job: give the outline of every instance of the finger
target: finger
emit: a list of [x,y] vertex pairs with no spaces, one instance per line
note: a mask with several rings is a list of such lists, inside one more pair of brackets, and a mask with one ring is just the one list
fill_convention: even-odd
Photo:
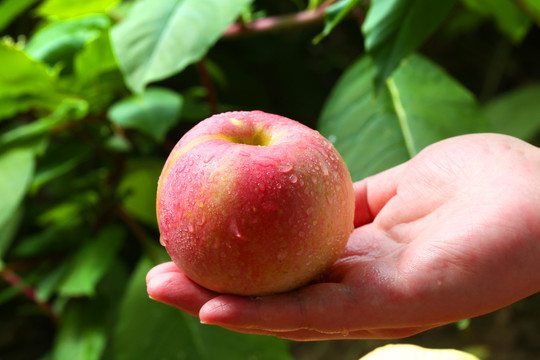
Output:
[[147,278],[147,290],[149,297],[155,300],[172,306],[192,315],[197,316],[203,304],[215,297],[216,293],[203,288],[192,281],[175,266],[173,267],[167,264],[163,264],[149,271]]
[[[201,322],[225,327],[277,331],[315,330],[329,332],[339,332],[349,327],[348,320],[351,314],[355,312],[356,299],[347,285],[332,283],[323,283],[309,286],[291,293],[255,298],[250,298],[231,296],[219,296],[209,301],[201,308],[199,315]],[[330,305],[333,311],[328,311]]]
[[167,262],[154,266],[147,274],[146,279],[146,283],[148,283],[153,277],[164,273],[177,272],[181,272],[181,270],[172,262]]
[[384,206],[396,193],[400,175],[406,164],[402,164],[354,183],[353,186],[355,197],[355,215],[354,222],[356,228],[371,222],[377,215]]

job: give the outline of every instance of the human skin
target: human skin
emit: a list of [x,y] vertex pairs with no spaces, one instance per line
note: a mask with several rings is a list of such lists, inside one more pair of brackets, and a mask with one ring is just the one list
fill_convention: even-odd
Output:
[[356,200],[355,227],[344,254],[333,266],[324,281],[285,294],[254,298],[223,295],[205,290],[189,280],[172,263],[158,265],[147,274],[147,289],[150,297],[199,317],[202,323],[218,325],[238,332],[270,335],[299,341],[341,339],[402,338],[451,322],[486,314],[540,291],[540,149],[512,137],[495,134],[475,134],[452,138],[429,146],[408,162],[354,184]]

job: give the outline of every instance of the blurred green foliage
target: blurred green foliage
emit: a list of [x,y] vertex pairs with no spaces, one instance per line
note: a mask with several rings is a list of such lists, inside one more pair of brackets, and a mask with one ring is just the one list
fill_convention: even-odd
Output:
[[[540,127],[540,31],[540,7],[536,0],[403,0],[275,1],[225,0],[76,0],[1,0],[0,5],[0,141],[0,311],[0,359],[316,359],[339,354],[340,358],[357,358],[375,342],[349,342],[338,349],[334,342],[300,345],[268,337],[239,335],[222,329],[200,325],[196,319],[147,298],[143,276],[154,265],[168,259],[159,244],[154,205],[158,175],[171,148],[189,127],[217,111],[259,109],[293,118],[319,130],[333,142],[347,162],[355,181],[408,160],[424,147],[439,140],[463,133],[490,131],[510,134],[537,144]],[[463,343],[463,336],[476,324],[472,321],[432,332],[448,331],[446,347],[472,346]],[[498,359],[491,348],[495,342],[486,339],[470,348],[485,358]],[[518,312],[527,307],[526,301],[516,308]]]

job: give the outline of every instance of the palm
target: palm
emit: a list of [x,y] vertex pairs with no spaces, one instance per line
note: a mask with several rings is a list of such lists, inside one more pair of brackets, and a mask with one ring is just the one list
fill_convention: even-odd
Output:
[[409,162],[356,184],[357,205],[356,228],[350,238],[346,251],[321,282],[287,294],[252,299],[215,294],[196,286],[169,265],[169,276],[186,291],[173,299],[158,288],[148,290],[157,298],[201,317],[202,321],[219,325],[241,332],[269,334],[297,340],[403,337],[443,324],[495,310],[538,290],[538,283],[520,275],[540,268],[535,260],[540,252],[538,239],[540,227],[533,217],[540,213],[539,188],[540,170],[536,149],[514,139],[492,135],[478,135],[452,139],[430,147]]

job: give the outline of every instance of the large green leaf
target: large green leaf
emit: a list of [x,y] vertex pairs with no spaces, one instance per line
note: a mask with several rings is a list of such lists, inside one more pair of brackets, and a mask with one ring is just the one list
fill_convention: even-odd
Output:
[[0,33],[7,26],[19,15],[39,0],[4,0],[0,2]]
[[71,265],[67,276],[60,285],[59,289],[59,293],[64,296],[91,296],[95,294],[95,288],[99,281],[109,269],[113,263],[116,255],[123,241],[125,235],[122,228],[110,227],[103,230],[75,253],[71,259]]
[[362,30],[365,38],[364,44],[366,49],[374,58],[375,78],[375,86],[377,90],[381,88],[384,82],[393,72],[401,60],[419,47],[437,28],[450,12],[457,0],[373,0],[367,14],[366,19],[362,26]]
[[41,16],[56,19],[61,19],[72,18],[84,15],[93,14],[102,14],[107,12],[122,0],[46,0],[36,9],[36,13]]
[[31,109],[38,110],[45,110],[49,111],[55,108],[61,101],[63,97],[58,91],[56,83],[57,79],[56,75],[48,71],[46,67],[41,63],[30,58],[15,44],[5,41],[0,41],[0,58],[2,62],[0,69],[0,119],[10,117],[20,112],[27,111]]
[[234,333],[217,327],[201,325],[198,320],[175,309],[149,299],[146,292],[145,279],[146,274],[153,264],[149,259],[143,258],[140,262],[133,274],[122,302],[112,344],[112,350],[107,359],[122,360],[173,359],[205,360],[222,359],[293,360],[288,352],[288,343],[282,340],[263,336],[245,335]]
[[112,122],[124,128],[133,128],[149,135],[157,141],[161,141],[164,137],[169,129],[175,125],[179,118],[182,104],[182,97],[173,91],[163,88],[148,88],[143,94],[135,95],[119,101],[110,108],[108,115]]
[[515,1],[509,0],[461,0],[465,5],[472,10],[482,15],[493,19],[495,22],[499,30],[515,43],[517,43],[521,41],[527,33],[532,23],[531,19],[518,6]]
[[126,19],[119,23],[112,31],[113,48],[126,78],[126,82],[133,91],[140,93],[148,83],[166,78],[181,71],[190,64],[200,59],[216,41],[231,23],[236,19],[251,0],[232,0],[228,1],[216,0],[142,0],[135,3]]
[[73,301],[69,303],[61,318],[52,353],[52,359],[57,360],[70,360],[74,359],[83,360],[99,360],[105,348],[107,340],[107,332],[105,320],[106,309],[108,304],[100,299],[91,299],[93,300]]
[[374,69],[370,57],[364,57],[357,62],[343,75],[326,102],[319,123],[321,133],[332,141],[347,163],[354,180],[358,180],[386,169],[408,160],[429,144],[459,134],[482,131],[486,129],[486,122],[473,96],[465,89],[434,64],[419,55],[413,55],[406,59],[377,95],[375,96],[371,83]]
[[33,150],[26,148],[14,148],[0,153],[0,229],[3,229],[7,222],[11,220],[22,201],[32,178],[34,171],[35,163]]
[[514,136],[526,140],[530,140],[540,131],[540,85],[531,85],[504,94],[492,100],[485,105],[486,114],[492,125],[494,131]]

